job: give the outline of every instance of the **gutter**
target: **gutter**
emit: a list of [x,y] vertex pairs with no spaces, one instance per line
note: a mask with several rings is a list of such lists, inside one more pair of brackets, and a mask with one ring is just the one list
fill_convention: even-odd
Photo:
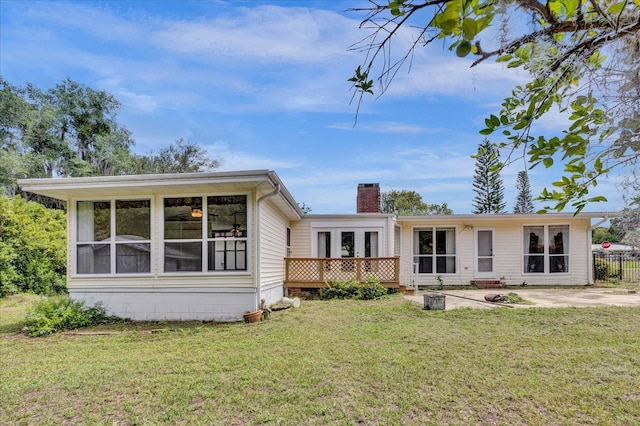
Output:
[[592,230],[596,228],[603,223],[609,220],[609,213],[605,212],[600,220],[594,224],[590,226],[587,230],[587,256],[588,262],[587,260],[588,268],[588,284],[590,285],[594,284],[593,275],[593,257],[591,248],[592,244]]
[[260,235],[261,237],[260,228],[261,218],[260,211],[261,213],[260,205],[263,200],[274,196],[280,194],[281,190],[281,183],[276,183],[273,191],[263,195],[257,200],[256,207],[256,252],[257,256],[255,281],[256,285],[256,310],[261,308],[261,285],[260,281],[261,265],[261,242]]

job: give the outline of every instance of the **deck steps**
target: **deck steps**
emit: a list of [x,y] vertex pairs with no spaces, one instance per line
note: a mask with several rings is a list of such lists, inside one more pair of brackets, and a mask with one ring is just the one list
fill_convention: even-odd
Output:
[[411,288],[406,287],[408,286],[403,285],[399,285],[398,290],[400,293],[408,295],[412,295],[415,293],[415,289]]

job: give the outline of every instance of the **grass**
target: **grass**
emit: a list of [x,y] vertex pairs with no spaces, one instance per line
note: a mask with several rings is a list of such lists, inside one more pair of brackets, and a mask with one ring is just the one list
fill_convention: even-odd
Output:
[[[299,309],[274,312],[271,320],[257,324],[134,323],[94,328],[87,331],[113,331],[112,335],[59,334],[44,338],[29,338],[17,333],[21,314],[29,300],[0,299],[0,424],[208,424],[231,425],[262,424],[399,424],[638,424],[640,413],[640,309],[619,307],[599,308],[457,310],[449,311],[424,311],[397,295],[380,301],[305,301]],[[154,329],[166,330],[159,333],[142,333]]]
[[503,296],[505,297],[504,303],[510,304],[514,304],[531,305],[534,303],[530,301],[523,298],[517,294],[512,292],[510,292]]

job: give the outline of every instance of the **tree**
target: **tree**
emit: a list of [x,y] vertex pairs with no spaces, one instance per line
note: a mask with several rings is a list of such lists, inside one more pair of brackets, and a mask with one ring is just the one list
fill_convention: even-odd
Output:
[[35,202],[27,202],[19,196],[10,198],[0,193],[0,297],[20,292],[31,292],[39,294],[59,293],[65,291],[66,257],[66,220],[65,213],[59,210],[49,209]]
[[631,172],[619,186],[622,188],[622,195],[626,206],[621,212],[621,216],[611,219],[611,224],[609,230],[609,241],[616,241],[638,248],[640,247],[640,177],[636,174]]
[[[556,189],[543,191],[539,198],[552,204],[544,209],[562,210],[568,203],[578,212],[588,203],[606,200],[603,196],[589,197],[589,190],[597,185],[598,179],[615,168],[636,164],[640,156],[640,78],[638,63],[640,48],[640,0],[549,0],[544,3],[534,0],[391,0],[379,3],[371,0],[370,6],[351,10],[367,14],[360,26],[370,31],[369,35],[351,48],[365,55],[351,80],[359,109],[365,94],[384,93],[400,69],[411,64],[412,54],[416,48],[443,38],[458,57],[475,56],[472,67],[490,59],[505,63],[508,68],[522,68],[531,75],[530,82],[515,87],[511,95],[504,100],[500,112],[487,118],[481,134],[488,135],[501,130],[504,138],[500,146],[509,150],[508,162],[523,156],[533,166],[551,167],[559,156],[565,167],[563,175],[553,184]],[[559,111],[570,114],[568,127],[557,135],[535,135],[532,125],[549,111]],[[396,56],[392,48],[402,30],[414,29],[413,41]],[[499,29],[499,37],[484,37],[491,24]],[[487,46],[487,38],[497,40],[495,45]],[[371,77],[376,74],[377,87]]]
[[67,79],[53,88],[43,91],[28,83],[25,87],[15,87],[0,78],[0,184],[3,192],[10,196],[21,194],[25,199],[37,201],[49,207],[63,208],[64,203],[41,196],[21,192],[15,180],[22,178],[53,177],[71,177],[152,173],[181,173],[211,171],[219,166],[219,162],[210,158],[205,148],[194,143],[180,139],[157,153],[151,152],[145,155],[133,154],[132,149],[135,143],[129,131],[116,121],[120,104],[109,92],[96,90]]
[[476,194],[473,201],[473,213],[477,214],[496,213],[504,213],[505,208],[503,183],[499,171],[499,152],[497,146],[487,139],[483,139],[485,140],[479,145],[477,154],[474,156],[476,160],[473,187]]
[[[0,181],[3,190],[7,195],[21,194],[15,180],[20,178],[51,177],[67,177],[118,174],[123,173],[131,155],[130,149],[134,144],[129,132],[115,121],[120,104],[113,96],[104,91],[97,91],[68,79],[48,90],[43,91],[28,83],[25,87],[14,87],[0,77],[0,150],[2,154],[0,161]],[[61,207],[59,202],[31,194],[22,194],[28,199],[38,200],[48,206]]]
[[133,155],[132,162],[128,174],[140,174],[187,173],[211,171],[220,166],[217,160],[210,159],[206,149],[192,142],[186,141],[183,139],[177,139],[174,144],[162,149],[156,154],[152,152],[146,155]]
[[624,233],[616,226],[613,220],[611,226],[607,227],[600,227],[593,229],[592,234],[592,244],[600,244],[605,241],[614,242],[618,242],[622,241],[625,237]]
[[534,206],[530,188],[530,185],[527,173],[526,171],[519,171],[517,179],[516,186],[518,193],[516,201],[514,208],[514,213],[534,213]]
[[640,208],[637,203],[623,209],[621,218],[616,218],[615,223],[612,219],[612,226],[614,226],[624,234],[623,238],[619,239],[620,242],[635,247],[640,247]]
[[391,191],[381,193],[380,200],[381,205],[380,209],[382,213],[386,213],[398,215],[440,215],[453,214],[452,210],[448,208],[447,203],[437,204],[428,204],[424,202],[421,195],[414,191],[404,190],[389,190]]
[[307,205],[305,204],[307,203],[301,202],[303,203],[298,203],[298,205],[303,213],[306,214],[310,214],[312,211],[312,207]]

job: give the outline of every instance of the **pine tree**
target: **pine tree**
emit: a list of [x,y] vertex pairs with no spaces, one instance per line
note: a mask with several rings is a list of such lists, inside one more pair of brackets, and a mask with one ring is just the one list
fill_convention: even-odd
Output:
[[479,145],[478,152],[474,157],[476,158],[474,179],[473,186],[476,193],[473,202],[473,213],[477,214],[492,213],[504,213],[505,206],[503,182],[497,169],[499,165],[499,153],[496,145],[486,139]]
[[518,189],[518,193],[516,201],[513,212],[516,213],[534,213],[534,206],[532,198],[528,176],[526,171],[520,171],[517,178],[516,187]]

